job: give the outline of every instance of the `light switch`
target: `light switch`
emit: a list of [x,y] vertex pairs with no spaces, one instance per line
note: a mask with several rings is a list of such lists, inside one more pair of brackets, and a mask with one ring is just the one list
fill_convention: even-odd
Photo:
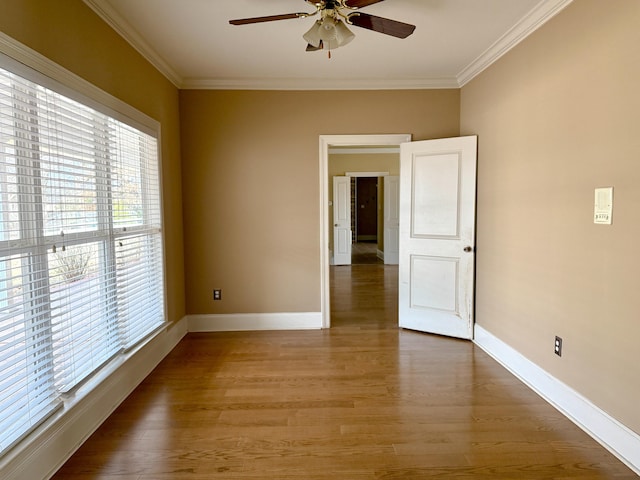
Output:
[[612,225],[613,196],[613,187],[595,188],[594,221],[595,224],[599,224]]

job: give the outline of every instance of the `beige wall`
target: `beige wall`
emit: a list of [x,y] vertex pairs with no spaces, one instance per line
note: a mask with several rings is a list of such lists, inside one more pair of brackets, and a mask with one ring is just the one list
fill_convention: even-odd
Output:
[[[615,5],[599,0],[578,0],[461,90],[461,134],[479,134],[477,270],[476,322],[640,434],[640,349],[640,255],[637,248],[640,237],[640,61],[640,3],[636,0],[616,0]],[[615,188],[614,225],[606,226],[593,225],[594,187],[611,186]],[[554,335],[563,336],[564,346],[562,359],[553,354]]]
[[[459,131],[459,90],[339,92],[200,91],[187,90],[181,92],[183,183],[185,214],[185,231],[187,312],[193,314],[298,312],[320,312],[320,283],[319,136],[323,134],[383,134],[410,133],[417,139],[456,136]],[[223,301],[212,302],[212,288],[223,288]]]
[[0,31],[42,54],[105,91],[115,96],[160,122],[162,130],[161,144],[164,206],[168,317],[170,321],[180,320],[185,314],[182,216],[179,126],[179,99],[177,89],[118,35],[92,12],[81,0],[52,1],[48,0],[7,0],[0,3]]
[[365,153],[357,154],[349,154],[337,153],[329,155],[329,159],[328,172],[330,177],[336,175],[343,175],[347,172],[389,172],[390,175],[399,175],[399,170],[400,162],[398,153],[370,154]]

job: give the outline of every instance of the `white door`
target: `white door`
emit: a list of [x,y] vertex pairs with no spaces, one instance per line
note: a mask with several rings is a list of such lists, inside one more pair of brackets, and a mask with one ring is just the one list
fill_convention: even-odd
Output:
[[333,239],[334,265],[351,265],[351,259],[352,234],[351,227],[351,178],[344,176],[333,176],[333,219],[334,223],[333,234]]
[[399,262],[399,209],[399,176],[384,176],[384,183],[384,263],[397,265]]
[[400,208],[399,325],[404,328],[468,339],[473,337],[476,157],[477,149],[477,136],[463,137],[401,144]]

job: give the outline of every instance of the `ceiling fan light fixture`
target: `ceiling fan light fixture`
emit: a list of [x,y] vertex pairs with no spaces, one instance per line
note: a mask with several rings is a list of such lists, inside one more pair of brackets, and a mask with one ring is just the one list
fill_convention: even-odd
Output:
[[304,40],[309,44],[319,49],[322,44],[325,49],[331,50],[338,48],[347,44],[356,37],[347,27],[343,21],[334,18],[330,16],[327,16],[314,23],[310,30],[303,35]]
[[321,16],[303,36],[307,43],[306,51],[328,50],[331,59],[331,50],[348,44],[356,37],[349,29],[347,25],[361,28],[403,39],[411,35],[417,27],[413,25],[382,17],[359,12],[361,8],[384,1],[385,0],[303,0],[316,8],[314,12],[304,12],[239,19],[228,21],[233,25],[242,25],[292,19],[306,18],[316,15]]
[[353,34],[342,20],[337,20],[335,28],[337,35],[336,39],[338,43],[338,46],[343,46],[351,42],[356,36]]
[[319,29],[319,35],[321,39],[325,42],[337,42],[337,34],[336,23],[334,19],[325,18],[321,22]]
[[319,48],[323,38],[320,37],[321,21],[316,21],[310,29],[303,35],[303,39],[309,44],[314,47]]

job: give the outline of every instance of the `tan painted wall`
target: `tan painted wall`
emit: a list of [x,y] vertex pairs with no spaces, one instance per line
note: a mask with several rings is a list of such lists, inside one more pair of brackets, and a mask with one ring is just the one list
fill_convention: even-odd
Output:
[[183,246],[178,91],[173,85],[98,17],[80,0],[51,1],[47,0],[0,1],[0,31],[33,49],[100,88],[138,109],[161,123],[162,135],[161,139],[166,260],[168,317],[170,321],[177,321],[185,315]]
[[[461,134],[479,134],[477,269],[477,323],[482,326],[640,434],[640,349],[640,255],[637,248],[640,235],[640,96],[638,86],[640,75],[640,3],[636,0],[616,0],[615,5],[599,0],[578,0],[488,70],[461,90]],[[593,225],[594,187],[615,186],[614,225],[606,226]],[[553,355],[554,335],[564,337],[563,358]]]
[[[335,92],[206,91],[187,90],[181,92],[183,183],[185,214],[185,232],[187,312],[191,314],[299,312],[320,312],[320,283],[319,136],[323,134],[381,134],[410,133],[417,139],[456,136],[459,131],[459,90]],[[213,288],[223,288],[223,300],[215,303],[211,300]]]
[[[391,175],[399,175],[400,162],[398,153],[370,154],[346,154],[338,153],[329,155],[328,172],[329,183],[328,188],[328,197],[333,199],[333,177],[343,175],[347,172],[387,172]],[[378,187],[378,249],[383,251],[384,247],[383,231],[384,223],[383,207],[384,191],[382,182],[379,182]],[[328,227],[330,249],[332,249],[333,235],[333,209],[329,208],[329,218]]]
[[328,166],[329,176],[338,175],[343,175],[347,172],[389,172],[390,175],[399,175],[399,168],[400,162],[398,153],[372,154],[337,154],[329,154],[329,164]]

